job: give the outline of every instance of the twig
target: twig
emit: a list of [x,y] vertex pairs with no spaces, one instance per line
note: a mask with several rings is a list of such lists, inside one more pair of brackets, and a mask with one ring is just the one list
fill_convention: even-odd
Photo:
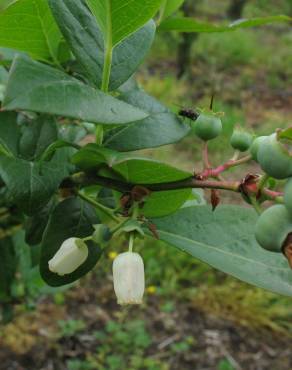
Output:
[[92,198],[87,196],[80,191],[79,190],[78,195],[79,197],[85,201],[91,204],[109,217],[116,222],[120,222],[120,219],[114,213],[110,208],[104,206]]
[[165,339],[158,345],[158,349],[161,350],[172,344],[174,342],[180,338],[178,334],[176,334],[174,335],[169,337]]
[[247,162],[251,159],[251,156],[249,155],[247,156],[246,156],[236,160],[232,159],[221,165],[215,168],[206,168],[202,173],[197,176],[199,178],[205,179],[211,177],[217,177],[223,172],[233,167],[234,167],[238,166]]
[[250,198],[251,204],[255,210],[258,214],[259,216],[262,212],[262,211],[261,207],[256,198],[256,196],[251,196]]
[[[236,181],[200,179],[195,176],[190,176],[192,177],[177,181],[154,184],[138,184],[140,188],[141,186],[147,189],[151,192],[196,188],[205,189],[216,189],[230,191],[238,193],[242,193],[242,181]],[[131,193],[132,190],[137,184],[133,183],[130,183],[93,174],[80,173],[63,181],[61,187],[67,187],[71,188],[83,186],[96,185],[100,185],[117,191],[124,194],[127,193]],[[111,214],[111,218],[118,220],[118,216],[115,216],[112,210],[99,204],[93,199],[85,196],[82,193],[78,192],[79,197],[80,196],[102,210]],[[269,200],[280,199],[283,195],[283,193],[264,188],[262,192]],[[250,187],[248,191],[250,195],[257,195],[258,191],[256,187],[254,188]]]
[[209,161],[208,150],[208,141],[207,141],[203,143],[202,156],[203,160],[204,170],[209,170],[211,166]]

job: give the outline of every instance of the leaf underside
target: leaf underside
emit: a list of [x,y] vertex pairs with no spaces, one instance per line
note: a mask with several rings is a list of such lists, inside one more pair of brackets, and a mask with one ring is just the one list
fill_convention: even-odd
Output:
[[253,210],[236,206],[220,206],[214,213],[209,206],[197,206],[182,209],[172,215],[161,218],[153,219],[158,231],[160,239],[224,272],[253,285],[284,295],[292,296],[292,272],[287,261],[282,254],[263,250],[257,243],[254,236],[254,228],[258,216]]

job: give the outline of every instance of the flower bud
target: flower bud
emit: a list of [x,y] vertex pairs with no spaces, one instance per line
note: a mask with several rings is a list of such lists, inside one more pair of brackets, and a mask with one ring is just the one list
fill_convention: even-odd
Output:
[[72,237],[68,239],[63,242],[60,248],[54,256],[48,263],[50,271],[55,273],[61,276],[72,273],[81,265],[85,262],[88,256],[88,248],[82,239]]
[[113,263],[113,276],[114,288],[117,298],[118,304],[122,305],[131,304],[141,304],[142,302],[145,287],[144,268],[144,264],[142,259],[140,255],[136,253],[130,252],[126,252],[121,254],[116,257]]

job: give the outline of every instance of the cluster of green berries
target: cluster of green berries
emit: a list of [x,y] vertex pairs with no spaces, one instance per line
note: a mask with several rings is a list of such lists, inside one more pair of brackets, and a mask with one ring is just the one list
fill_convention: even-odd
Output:
[[292,234],[292,158],[287,147],[279,138],[277,133],[267,136],[258,137],[251,146],[251,154],[254,160],[257,161],[263,170],[267,175],[280,180],[287,180],[284,189],[284,204],[280,204],[274,205],[264,211],[260,216],[256,225],[256,238],[259,244],[265,249],[276,252],[284,252],[285,247],[289,245],[289,235]]
[[[208,141],[217,138],[221,134],[223,129],[222,122],[220,117],[220,113],[216,113],[210,112],[207,113],[203,112],[198,117],[192,124],[193,130],[197,137],[204,141]],[[233,131],[230,141],[230,143],[233,148],[241,152],[244,152],[248,150],[252,144],[253,140],[253,135],[245,131],[240,128]]]
[[270,207],[261,214],[257,222],[255,230],[255,236],[257,241],[261,247],[269,251],[278,252],[285,252],[285,248],[290,244],[289,236],[292,235],[292,157],[288,149],[279,137],[278,132],[268,136],[261,136],[254,139],[251,134],[241,131],[234,131],[231,140],[231,145],[236,149],[242,151],[249,150],[252,159],[258,163],[267,176],[280,180],[287,180],[284,192],[284,204],[277,204]]
[[[266,175],[275,179],[282,180],[287,179],[284,194],[284,204],[277,204],[270,207],[261,214],[256,225],[255,236],[257,241],[261,247],[267,250],[275,252],[285,252],[284,250],[290,243],[290,235],[292,244],[292,156],[286,146],[279,137],[279,133],[275,133],[269,136],[260,136],[256,138],[250,133],[236,127],[230,139],[230,143],[233,148],[240,152],[244,152],[248,151],[252,159],[257,162]],[[208,113],[201,113],[193,124],[193,128],[196,135],[205,142],[214,139],[220,135],[222,131],[222,123],[219,116],[210,112]]]

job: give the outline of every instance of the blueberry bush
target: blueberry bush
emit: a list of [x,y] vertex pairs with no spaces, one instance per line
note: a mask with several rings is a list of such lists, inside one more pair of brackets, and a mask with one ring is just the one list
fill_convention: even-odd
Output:
[[[179,0],[75,0],[1,0],[0,5],[0,209],[0,297],[2,302],[9,303],[14,295],[16,275],[20,273],[29,290],[33,290],[29,282],[41,285],[38,272],[45,283],[53,287],[67,286],[88,273],[103,258],[110,240],[122,234],[129,240],[129,250],[119,255],[114,263],[114,286],[120,303],[141,303],[144,287],[144,270],[142,257],[133,251],[136,239],[156,238],[224,272],[256,286],[287,296],[292,296],[292,204],[291,193],[292,161],[291,147],[292,128],[278,129],[269,136],[258,136],[238,126],[229,141],[235,155],[214,167],[208,148],[210,140],[220,140],[223,112],[213,112],[213,96],[209,107],[182,107],[179,111],[170,109],[144,91],[135,80],[135,73],[145,58],[158,32],[182,32],[197,33],[232,32],[237,29],[291,21],[288,16],[280,15],[238,20],[230,24],[214,24],[198,21],[194,18],[175,16],[183,1]],[[188,135],[200,137],[201,145],[196,149],[201,155],[202,171],[189,172],[139,154],[140,150],[178,143]],[[220,194],[223,190],[237,193],[242,200],[242,207],[221,203]],[[236,180],[227,176],[233,167],[242,167],[242,176]],[[256,173],[247,173],[244,166],[252,160],[259,165]],[[210,205],[202,200],[202,193],[195,189],[211,189]],[[23,239],[32,248],[25,251],[18,246]]]

